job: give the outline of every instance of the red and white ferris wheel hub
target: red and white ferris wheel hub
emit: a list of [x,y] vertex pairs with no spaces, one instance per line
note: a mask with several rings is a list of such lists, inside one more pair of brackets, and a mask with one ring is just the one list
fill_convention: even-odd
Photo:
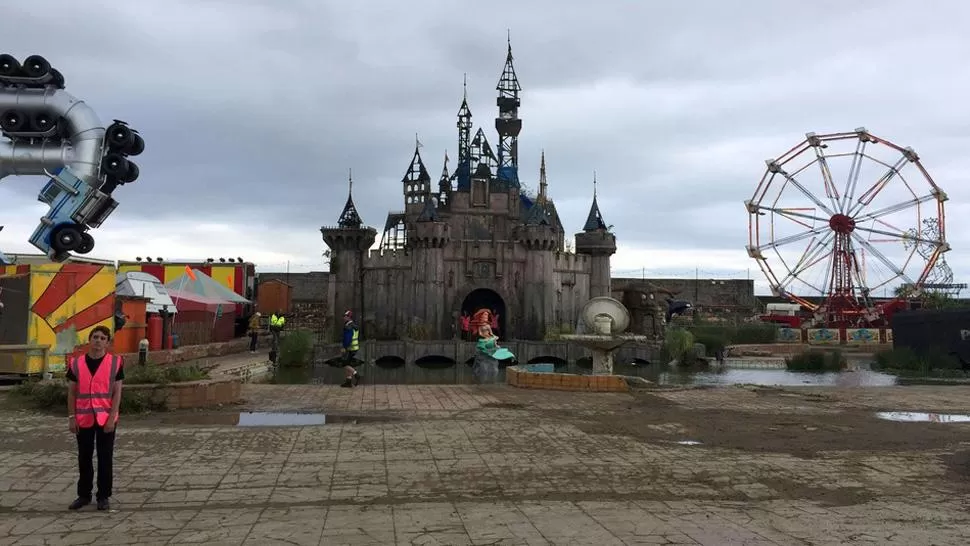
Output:
[[882,320],[910,296],[919,293],[931,283],[952,282],[952,275],[942,256],[949,248],[945,235],[944,193],[935,183],[912,148],[904,148],[859,128],[852,132],[822,134],[808,133],[803,141],[775,159],[766,160],[766,170],[751,199],[744,202],[749,215],[748,255],[757,261],[775,295],[785,297],[815,312],[817,323],[834,326],[871,325]]

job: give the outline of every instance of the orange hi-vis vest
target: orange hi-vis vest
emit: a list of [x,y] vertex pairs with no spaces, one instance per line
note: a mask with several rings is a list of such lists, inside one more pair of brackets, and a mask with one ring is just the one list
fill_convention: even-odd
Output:
[[78,380],[77,392],[75,406],[76,421],[80,428],[89,428],[94,427],[96,423],[103,427],[107,422],[112,408],[112,393],[116,375],[122,364],[122,357],[106,352],[104,359],[93,376],[90,371],[84,356],[72,358],[69,363],[70,368],[74,373]]

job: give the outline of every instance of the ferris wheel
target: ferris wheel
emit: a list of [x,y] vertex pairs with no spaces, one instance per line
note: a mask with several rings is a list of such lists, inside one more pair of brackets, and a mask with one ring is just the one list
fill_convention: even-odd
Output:
[[945,238],[944,203],[948,198],[923,167],[916,152],[870,134],[864,127],[851,132],[818,135],[808,132],[805,140],[778,158],[767,160],[767,169],[751,199],[745,202],[749,217],[748,255],[757,261],[776,296],[783,296],[813,311],[813,325],[833,327],[885,325],[894,310],[904,306],[908,297],[919,294],[949,247]]

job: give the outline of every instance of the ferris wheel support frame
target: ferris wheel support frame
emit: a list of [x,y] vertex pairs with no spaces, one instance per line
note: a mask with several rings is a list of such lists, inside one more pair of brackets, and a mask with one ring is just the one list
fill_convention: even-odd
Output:
[[[915,151],[871,134],[863,126],[854,131],[824,134],[807,133],[805,139],[777,158],[766,160],[767,168],[751,199],[745,202],[749,217],[749,257],[755,259],[776,296],[782,296],[810,310],[817,321],[830,326],[843,327],[853,324],[876,324],[887,319],[891,312],[905,304],[907,298],[920,293],[936,262],[949,248],[945,238],[945,219],[944,202],[948,199],[924,167]],[[913,240],[934,245],[919,276],[912,280],[855,231],[858,224],[932,200],[936,200],[939,231],[939,241],[923,241],[918,234]],[[784,280],[780,280],[763,254],[760,242],[761,220],[766,211],[778,214],[809,228],[807,232],[774,241],[769,245],[776,248],[782,244],[813,238],[798,263]],[[877,305],[870,297],[862,276],[864,272],[853,249],[856,243],[914,287],[909,294],[895,294],[890,301]],[[896,205],[858,216],[899,172],[905,164],[914,164],[931,188],[929,193]],[[815,228],[799,219],[824,220],[813,215],[799,212],[795,209],[777,209],[761,205],[773,180],[780,175],[814,204],[816,208],[829,216],[827,222]],[[824,284],[827,291],[821,303],[815,303],[783,288],[800,273],[827,256],[833,257]],[[845,193],[841,196],[829,170],[826,156],[822,152],[826,142],[858,139]],[[820,165],[825,191],[824,199],[820,199],[806,189],[794,176],[785,170],[785,165],[810,150],[815,150],[816,162]],[[855,198],[863,156],[887,167],[887,172],[862,194]],[[900,153],[901,157],[895,164],[889,165],[864,154],[867,143],[882,144]],[[898,235],[867,227],[868,232],[887,235]],[[834,249],[827,254],[822,252],[829,244],[829,237]],[[823,241],[810,252],[817,239]]]

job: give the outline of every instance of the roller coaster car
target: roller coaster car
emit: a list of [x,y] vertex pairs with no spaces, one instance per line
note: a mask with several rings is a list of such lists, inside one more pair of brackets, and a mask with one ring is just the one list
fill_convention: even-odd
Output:
[[51,67],[50,63],[43,57],[39,55],[32,55],[26,58],[22,64],[14,57],[8,54],[0,54],[0,84],[22,86],[30,88],[40,88],[51,86],[60,89],[65,88],[65,81],[63,75],[57,70]]
[[68,259],[71,252],[86,254],[94,249],[94,240],[87,229],[99,227],[114,210],[118,204],[111,196],[91,186],[74,175],[69,169],[65,167],[55,172],[38,196],[38,200],[50,206],[49,212],[41,219],[40,223],[30,239],[30,243],[47,255],[52,261],[62,262]]

